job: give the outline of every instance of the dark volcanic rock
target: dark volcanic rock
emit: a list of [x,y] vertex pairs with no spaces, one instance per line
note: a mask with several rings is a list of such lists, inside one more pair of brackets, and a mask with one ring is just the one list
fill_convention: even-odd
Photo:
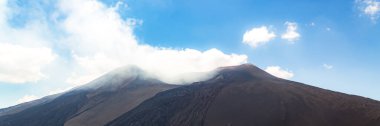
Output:
[[127,68],[121,68],[107,74],[83,86],[72,90],[57,97],[53,100],[44,102],[21,110],[16,110],[20,112],[14,112],[0,116],[0,126],[81,126],[102,126],[121,115],[127,112],[145,100],[153,96],[157,93],[163,91],[173,88],[178,87],[177,85],[173,85],[167,84],[155,79],[145,76],[145,73],[136,67],[129,67]]
[[162,92],[140,104],[140,105],[111,122],[108,126],[192,126],[196,125],[215,126],[380,126],[380,102],[365,98],[331,91],[291,81],[280,79],[272,76],[252,65],[246,64],[235,67],[227,67],[219,69],[219,75],[210,80]]
[[3,126],[62,126],[68,118],[76,112],[85,103],[86,99],[85,92],[79,92],[76,91],[63,95],[48,103],[35,106],[14,114],[3,116],[0,119],[0,125]]
[[119,69],[101,77],[86,85],[58,95],[41,100],[0,110],[0,126],[99,126],[103,125],[116,126],[380,126],[380,102],[362,97],[335,92],[275,77],[250,64],[245,64],[239,66],[219,68],[216,76],[206,81],[199,82],[184,86],[179,86],[167,84],[148,76],[142,71],[136,67]]
[[31,107],[43,104],[49,102],[53,100],[57,97],[61,95],[61,93],[57,94],[56,94],[44,97],[43,98],[28,102],[23,103],[13,106],[1,109],[0,110],[0,116],[8,115],[20,112]]
[[[126,112],[132,109],[145,100],[149,98],[154,96],[156,93],[177,87],[176,85],[165,84],[156,80],[143,80],[136,78],[131,82],[127,82],[131,84],[125,86],[119,87],[118,90],[103,92],[96,91],[87,94],[90,100],[87,100],[87,103],[78,111],[76,113],[72,118],[65,123],[65,126],[81,126],[85,125],[92,126],[102,126],[121,115]],[[104,89],[100,89],[103,91]]]

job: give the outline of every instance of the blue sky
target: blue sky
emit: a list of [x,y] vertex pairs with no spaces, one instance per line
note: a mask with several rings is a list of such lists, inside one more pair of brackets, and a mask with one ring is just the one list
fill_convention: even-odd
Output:
[[[0,70],[0,107],[4,107],[69,89],[78,85],[73,83],[84,83],[117,67],[130,64],[137,64],[151,71],[160,71],[155,65],[146,63],[152,61],[162,61],[161,65],[174,67],[166,67],[170,73],[159,73],[165,75],[164,79],[170,78],[171,75],[180,73],[206,71],[219,66],[240,64],[246,62],[254,64],[281,77],[331,90],[368,97],[373,99],[380,100],[380,80],[378,72],[380,68],[380,28],[379,24],[380,4],[379,0],[321,0],[317,1],[307,0],[300,1],[288,0],[275,1],[271,0],[228,0],[224,1],[210,0],[206,1],[190,0],[106,0],[102,1],[86,0],[48,1],[50,0],[34,1],[23,0],[13,1],[1,0],[0,5],[0,35],[6,39],[0,39],[0,49],[9,49],[0,53],[0,56],[10,55],[17,58],[2,58]],[[186,68],[178,73],[177,69],[185,66],[197,66]],[[283,36],[287,33],[293,33],[287,38]],[[23,52],[19,50],[28,50],[35,53]],[[166,62],[167,60],[178,61],[178,63]],[[10,64],[25,66],[17,68]],[[149,57],[141,59],[140,54]],[[36,59],[30,59],[30,57],[45,57]],[[139,50],[143,53],[136,53],[135,49]],[[30,64],[21,61],[30,61]],[[243,39],[246,33],[247,39]]]

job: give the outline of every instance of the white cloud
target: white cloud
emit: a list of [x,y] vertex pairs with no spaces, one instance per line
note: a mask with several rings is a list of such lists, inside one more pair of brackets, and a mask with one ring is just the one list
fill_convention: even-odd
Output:
[[260,45],[264,44],[273,39],[276,37],[275,33],[273,31],[269,31],[269,30],[266,26],[262,26],[257,28],[253,28],[250,30],[245,32],[243,36],[243,43],[247,44],[255,48],[259,45]]
[[143,24],[143,20],[136,19],[132,18],[130,18],[126,20],[127,24],[131,26],[138,26]]
[[380,2],[377,0],[356,0],[356,2],[358,5],[360,11],[367,16],[373,21],[375,21],[379,18],[380,14]]
[[50,47],[49,41],[48,39],[45,25],[40,22],[39,19],[31,20],[24,25],[26,26],[19,28],[14,28],[7,22],[13,11],[16,11],[13,9],[8,7],[7,0],[1,0],[0,3],[0,69],[0,81],[10,83],[21,83],[37,81],[42,79],[47,76],[42,73],[42,69],[56,58],[56,55]]
[[333,69],[333,65],[325,64],[323,64],[323,67],[328,70]]
[[173,79],[174,76],[190,72],[201,72],[208,71],[221,66],[242,64],[247,62],[247,56],[243,55],[229,54],[225,54],[217,49],[212,49],[204,51],[200,51],[192,49],[172,49],[139,44],[133,32],[133,25],[139,25],[143,22],[133,19],[122,19],[115,8],[118,7],[108,7],[100,2],[92,0],[62,0],[59,4],[60,14],[64,15],[68,17],[60,22],[62,31],[66,33],[65,40],[69,44],[76,66],[75,70],[70,78],[66,81],[75,85],[84,84],[115,68],[127,65],[135,65],[158,76],[164,81],[178,84],[180,80],[187,80],[182,78]]
[[265,71],[279,78],[288,79],[292,78],[295,75],[290,71],[285,70],[278,66],[269,66],[267,67],[266,67]]
[[36,81],[41,79],[45,76],[41,71],[41,69],[55,59],[55,56],[49,48],[43,47],[26,47],[18,45],[11,44],[5,43],[0,43],[0,81],[12,83],[23,83],[31,81]]
[[34,95],[26,95],[21,98],[17,100],[17,104],[23,103],[31,101],[38,99],[40,98]]
[[297,31],[297,27],[298,29],[297,23],[293,22],[285,22],[285,24],[287,27],[286,33],[282,34],[281,38],[291,42],[293,42],[297,40],[301,37],[299,33]]
[[370,1],[367,1],[368,6],[364,9],[364,12],[367,14],[372,16],[377,14],[380,10],[379,2],[377,1],[373,1],[374,0]]
[[311,21],[310,26],[315,26],[316,25],[313,21],[312,23]]
[[[12,16],[12,12],[14,8],[8,8],[6,0],[0,1],[0,43],[0,55],[3,57],[0,60],[0,81],[19,83],[41,80],[46,74],[41,71],[47,65],[56,59],[64,60],[66,66],[58,65],[50,65],[52,66],[65,67],[69,70],[73,70],[70,77],[66,81],[73,84],[84,84],[115,68],[127,65],[136,65],[144,69],[157,75],[165,81],[172,82],[179,82],[171,79],[173,76],[184,73],[193,72],[201,72],[208,71],[221,66],[242,64],[247,62],[247,55],[226,54],[217,49],[211,49],[203,51],[192,49],[172,49],[141,44],[137,41],[133,31],[134,26],[142,25],[143,21],[135,18],[122,18],[118,12],[121,7],[126,7],[126,3],[118,2],[113,6],[108,6],[96,0],[64,0],[54,1],[57,10],[53,10],[52,14],[42,15],[36,14],[35,20],[27,20],[25,26],[20,28],[14,28],[8,24],[7,18]],[[70,56],[54,53],[58,50],[52,48],[54,44],[61,51],[65,51],[72,52]]]
[[7,0],[0,0],[0,26],[4,25],[4,24],[6,20],[6,14],[8,13],[9,9],[7,6]]
[[[142,25],[143,21],[138,19],[121,17],[117,10],[128,5],[119,1],[115,6],[107,6],[96,0],[64,0],[52,1],[55,10],[33,14],[33,18],[28,19],[16,28],[7,20],[11,17],[14,17],[15,8],[8,6],[7,0],[0,0],[0,80],[9,83],[24,83],[32,81],[36,81],[40,82],[45,77],[50,77],[42,83],[57,84],[62,84],[68,82],[74,85],[49,86],[45,88],[62,87],[62,90],[52,90],[42,94],[53,94],[68,90],[72,87],[88,82],[116,68],[127,65],[136,65],[149,72],[157,76],[164,81],[174,83],[180,83],[196,81],[203,78],[196,76],[180,76],[181,74],[194,75],[189,73],[195,73],[208,71],[221,66],[238,65],[247,62],[248,58],[246,55],[226,54],[217,49],[212,49],[201,51],[187,48],[181,49],[175,49],[160,47],[156,47],[139,43],[133,33],[134,27]],[[29,101],[40,97],[32,95],[27,95],[16,101],[19,103]],[[31,7],[30,12],[41,11],[44,9]],[[40,86],[48,86],[41,84]]]
[[48,95],[52,95],[62,93],[68,91],[74,87],[72,85],[71,87],[63,88],[54,89],[49,91],[48,94]]

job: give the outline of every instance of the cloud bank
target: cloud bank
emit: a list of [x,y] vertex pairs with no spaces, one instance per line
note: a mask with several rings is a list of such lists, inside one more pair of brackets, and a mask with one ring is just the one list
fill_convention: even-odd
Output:
[[42,74],[41,69],[43,66],[49,64],[53,59],[54,61],[55,56],[49,48],[43,47],[27,47],[6,43],[0,43],[0,71],[1,69],[0,76],[0,81],[15,83],[22,83],[30,81],[37,81],[45,76]]
[[22,83],[34,81],[37,81],[45,77],[46,77],[41,71],[44,66],[52,62],[56,57],[56,56],[52,49],[49,47],[47,38],[43,32],[44,27],[41,26],[38,21],[32,20],[27,23],[25,27],[21,28],[13,28],[8,22],[9,17],[10,19],[12,13],[12,9],[7,6],[7,0],[1,0],[0,3],[0,68],[0,82],[18,83]]
[[[9,83],[22,83],[44,79],[44,74],[42,69],[57,59],[63,60],[71,65],[64,66],[56,65],[72,70],[66,81],[68,83],[75,85],[79,85],[84,84],[116,68],[128,65],[134,65],[139,67],[146,71],[158,76],[161,80],[172,83],[183,83],[182,80],[194,81],[198,78],[192,79],[180,78],[174,79],[174,77],[183,74],[209,71],[221,66],[238,65],[247,62],[247,55],[227,54],[215,48],[203,51],[192,49],[174,49],[163,47],[156,47],[139,43],[136,38],[133,32],[135,26],[143,24],[142,20],[131,18],[122,18],[117,11],[125,3],[119,2],[113,6],[108,6],[96,0],[61,0],[51,2],[56,5],[53,11],[45,15],[41,15],[34,20],[28,20],[22,28],[16,28],[9,24],[8,20],[13,14],[14,8],[8,8],[6,0],[0,1],[0,36],[7,36],[0,39],[0,55],[3,56],[7,55],[9,58],[0,60],[0,80]],[[7,51],[2,49],[7,47]]]

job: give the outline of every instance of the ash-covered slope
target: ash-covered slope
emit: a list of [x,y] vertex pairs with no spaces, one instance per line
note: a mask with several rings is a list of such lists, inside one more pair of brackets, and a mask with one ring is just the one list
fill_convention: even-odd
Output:
[[40,99],[39,99],[32,101],[23,103],[13,106],[1,109],[0,110],[0,117],[3,116],[12,114],[20,112],[24,110],[32,107],[35,106],[49,102],[57,97],[61,95],[62,94],[56,94],[48,96],[47,96]]
[[221,68],[218,75],[212,79],[194,84],[173,89],[159,93],[155,96],[145,101],[135,108],[109,123],[108,126],[212,126],[380,126],[380,102],[365,98],[331,91],[303,84],[274,77],[252,65],[246,64],[238,66]]
[[79,126],[101,126],[105,124],[130,110],[145,100],[155,95],[156,93],[177,87],[176,85],[170,85],[145,75],[147,74],[135,67],[127,67],[125,68],[121,68],[111,72],[81,87],[71,90],[49,101],[25,109],[19,112],[2,116],[0,116],[0,126]]

